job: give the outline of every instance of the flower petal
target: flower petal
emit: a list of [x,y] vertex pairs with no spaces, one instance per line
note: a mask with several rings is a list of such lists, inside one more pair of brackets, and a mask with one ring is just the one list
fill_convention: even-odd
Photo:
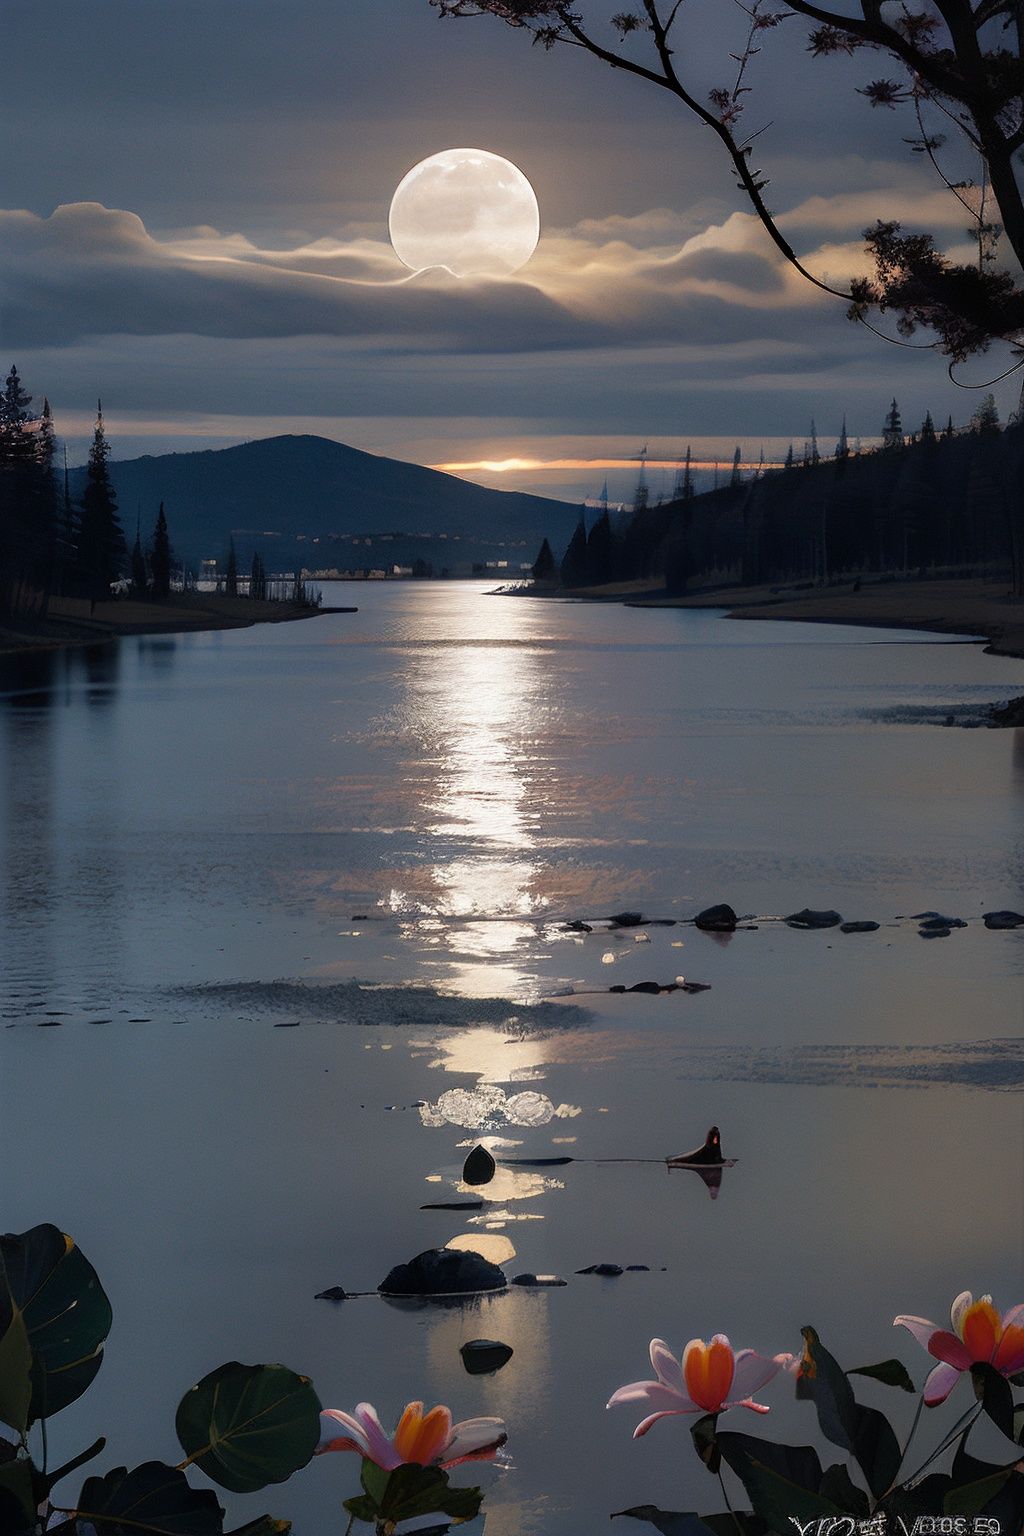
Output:
[[355,1414],[367,1442],[369,1458],[384,1470],[393,1470],[402,1464],[402,1457],[396,1450],[391,1438],[385,1432],[374,1407],[368,1403],[361,1403],[356,1406]]
[[694,1413],[700,1411],[696,1406],[692,1406],[688,1409],[674,1409],[661,1411],[653,1414],[641,1421],[636,1427],[633,1433],[634,1440],[644,1436],[657,1421],[665,1417],[688,1413]]
[[749,1398],[744,1400],[729,1402],[723,1405],[723,1410],[738,1407],[744,1407],[760,1414],[767,1414],[770,1410],[768,1405],[758,1403]]
[[1007,1376],[1014,1375],[1024,1367],[1024,1326],[1012,1323],[1005,1327],[992,1362],[996,1369]]
[[446,1452],[452,1437],[452,1417],[448,1407],[438,1405],[424,1416],[419,1426],[410,1453],[406,1454],[406,1459],[429,1467],[439,1461]]
[[1001,1319],[989,1297],[983,1297],[965,1312],[961,1320],[961,1334],[965,1347],[969,1351],[972,1361],[991,1362],[996,1352],[1002,1326]]
[[459,1422],[453,1426],[440,1466],[447,1468],[468,1460],[490,1459],[507,1439],[505,1424],[499,1417],[480,1417]]
[[919,1343],[927,1350],[932,1336],[940,1331],[935,1323],[922,1318],[910,1315],[899,1315],[893,1319],[893,1326],[902,1326],[908,1329]]
[[962,1323],[964,1315],[974,1304],[973,1292],[965,1291],[957,1296],[951,1305],[950,1314],[952,1331],[958,1336],[962,1338]]
[[668,1412],[693,1412],[697,1406],[686,1393],[675,1391],[659,1381],[641,1381],[624,1385],[615,1391],[606,1406],[610,1407],[626,1404],[645,1406],[653,1410]]
[[356,1450],[364,1456],[369,1456],[369,1446],[362,1424],[353,1416],[341,1410],[322,1410],[320,1416],[320,1439],[317,1449],[317,1454],[329,1451]]
[[665,1342],[660,1339],[652,1339],[649,1348],[651,1363],[657,1377],[665,1386],[682,1394],[686,1393],[681,1363],[674,1355]]
[[735,1359],[735,1368],[729,1397],[743,1403],[775,1377],[780,1367],[780,1361],[775,1358],[765,1358],[752,1349],[744,1349],[737,1353]]
[[959,1371],[968,1369],[976,1358],[968,1346],[953,1334],[944,1330],[939,1330],[929,1339],[928,1350],[933,1357],[950,1365]]
[[924,1401],[927,1406],[935,1406],[945,1401],[961,1375],[961,1371],[946,1362],[942,1362],[933,1368],[926,1379],[924,1387]]

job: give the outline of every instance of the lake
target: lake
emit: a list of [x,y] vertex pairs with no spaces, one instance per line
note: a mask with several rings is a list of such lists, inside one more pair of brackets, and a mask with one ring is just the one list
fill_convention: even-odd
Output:
[[[589,1536],[627,1505],[718,1509],[721,1498],[675,1419],[633,1444],[631,1410],[603,1407],[614,1387],[647,1374],[646,1342],[723,1332],[766,1353],[795,1349],[808,1321],[847,1366],[898,1354],[921,1380],[919,1348],[889,1325],[899,1311],[940,1318],[962,1288],[1017,1303],[1024,1266],[1024,932],[987,932],[981,912],[1024,905],[1024,732],[945,728],[949,710],[1024,693],[1024,662],[983,655],[980,645],[913,633],[723,619],[718,613],[496,598],[479,582],[326,585],[325,602],[358,603],[360,612],[242,631],[158,637],[0,662],[3,878],[0,1081],[4,1230],[52,1220],[77,1238],[111,1295],[115,1323],[96,1385],[51,1425],[51,1461],[107,1432],[104,1466],[175,1455],[174,1408],[184,1389],[223,1360],[280,1360],[311,1376],[326,1407],[374,1401],[387,1424],[414,1397],[506,1418],[510,1440],[500,1470],[485,1469],[487,1536]],[[328,1285],[371,1291],[395,1263],[456,1238],[507,1258],[507,1272],[558,1272],[569,1284],[451,1306],[313,1300]],[[262,1495],[222,1498],[241,1521],[265,1510],[294,1519],[297,1536],[345,1529],[339,1501],[357,1491],[357,1458],[333,1455]],[[424,1202],[457,1199],[463,1158],[479,1140],[506,1157],[582,1159],[548,1169],[500,1168],[481,1214],[420,1210]],[[713,1121],[736,1164],[717,1191],[656,1161],[698,1145]],[[878,933],[795,932],[776,919],[806,906],[881,923]],[[469,1377],[458,1345],[480,1335],[511,1343],[514,1358],[498,1375]],[[807,1409],[775,1383],[764,1391],[779,1437],[813,1438]],[[752,920],[726,939],[678,923],[720,900]],[[947,938],[924,942],[910,916],[931,909],[969,920]],[[612,996],[609,986],[683,977],[710,991]],[[678,925],[614,930],[592,923],[626,909]],[[599,1261],[650,1268],[613,1279],[574,1273]]]

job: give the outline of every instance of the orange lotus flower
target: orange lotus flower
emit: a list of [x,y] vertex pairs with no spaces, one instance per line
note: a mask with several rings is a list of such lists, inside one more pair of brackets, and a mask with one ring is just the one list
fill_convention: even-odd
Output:
[[929,1407],[944,1402],[962,1373],[979,1363],[989,1364],[1003,1376],[1010,1377],[1024,1369],[1024,1304],[1017,1305],[1001,1316],[993,1304],[991,1296],[985,1295],[975,1301],[972,1292],[962,1292],[951,1305],[952,1332],[938,1328],[933,1322],[915,1316],[901,1315],[894,1319],[894,1324],[906,1327],[938,1363],[925,1381],[924,1400]]
[[697,1338],[686,1345],[681,1361],[674,1356],[664,1341],[655,1338],[650,1345],[650,1356],[657,1380],[632,1383],[618,1389],[606,1405],[637,1404],[651,1410],[634,1431],[634,1439],[644,1435],[658,1419],[675,1414],[718,1413],[732,1407],[745,1407],[759,1413],[769,1412],[768,1406],[753,1401],[753,1394],[766,1384],[791,1357],[764,1357],[749,1348],[734,1353],[727,1336],[719,1334],[706,1343]]
[[418,1401],[407,1404],[392,1437],[386,1433],[373,1406],[367,1403],[358,1404],[353,1415],[340,1410],[322,1410],[321,1415],[321,1436],[317,1454],[333,1451],[356,1451],[388,1472],[408,1463],[449,1468],[466,1461],[491,1459],[507,1438],[503,1422],[496,1418],[477,1418],[453,1424],[450,1409],[438,1405],[425,1414],[423,1402]]

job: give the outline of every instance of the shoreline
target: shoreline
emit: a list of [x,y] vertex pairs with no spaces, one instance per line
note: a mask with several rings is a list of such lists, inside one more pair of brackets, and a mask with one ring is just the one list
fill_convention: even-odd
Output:
[[130,636],[171,634],[247,628],[263,623],[293,622],[329,614],[357,612],[355,607],[306,607],[287,600],[274,601],[227,597],[221,594],[193,592],[173,595],[164,602],[143,602],[127,599],[91,604],[85,599],[55,599],[47,616],[33,624],[0,627],[0,658],[107,643]]
[[1009,596],[1005,583],[986,583],[978,578],[954,580],[886,581],[863,583],[857,591],[852,582],[825,588],[815,587],[805,590],[768,586],[709,589],[679,597],[667,597],[659,584],[639,581],[605,587],[523,592],[528,595],[617,603],[636,608],[724,609],[730,619],[756,619],[916,630],[984,639],[986,653],[1024,660],[1024,601]]

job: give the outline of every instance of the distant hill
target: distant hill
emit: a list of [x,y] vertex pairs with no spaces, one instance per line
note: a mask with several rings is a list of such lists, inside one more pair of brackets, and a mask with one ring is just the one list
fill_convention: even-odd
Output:
[[[285,435],[225,449],[144,457],[109,464],[130,543],[138,506],[145,535],[152,527],[160,500],[164,501],[176,554],[189,560],[222,556],[230,533],[235,537],[241,562],[257,542],[271,562],[300,553],[306,566],[347,564],[353,536],[404,534],[413,538],[394,542],[396,559],[419,547],[431,559],[457,538],[452,564],[507,555],[532,560],[544,536],[564,548],[579,516],[579,507],[547,498],[488,489],[428,468],[364,452],[329,439],[311,435]],[[372,548],[352,563],[376,563],[380,554],[376,537]],[[72,493],[81,494],[85,470],[72,471]],[[321,541],[318,551],[309,549],[313,539]]]

